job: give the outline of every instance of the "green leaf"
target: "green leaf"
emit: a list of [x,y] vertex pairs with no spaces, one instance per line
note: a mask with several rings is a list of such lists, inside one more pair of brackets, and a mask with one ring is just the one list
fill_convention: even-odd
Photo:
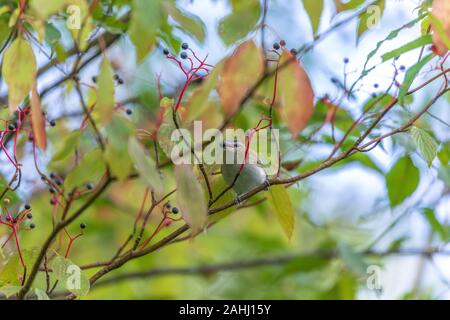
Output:
[[396,163],[387,174],[386,177],[387,188],[390,201],[391,207],[393,207],[400,204],[413,193],[416,189],[419,183],[419,171],[414,165],[410,157],[406,156],[398,160]]
[[448,242],[449,236],[446,228],[440,223],[436,217],[434,210],[430,209],[431,208],[428,208],[424,209],[424,215],[429,224],[433,231],[437,233],[444,242]]
[[219,33],[224,42],[228,46],[245,37],[254,28],[260,17],[260,0],[248,0],[244,1],[240,0],[231,0],[232,8],[232,13],[223,18],[219,23]]
[[45,20],[49,16],[63,9],[64,6],[69,2],[71,1],[67,0],[44,0],[46,1],[38,0],[31,0],[30,2],[30,6],[34,12],[36,12],[40,19]]
[[317,34],[323,9],[323,0],[303,0],[303,4],[312,24],[313,34]]
[[50,300],[50,299],[46,293],[46,292],[38,288],[35,288],[34,291],[36,295],[38,300]]
[[409,237],[405,236],[403,236],[393,241],[389,246],[388,252],[389,251],[399,251],[407,240],[409,240]]
[[359,17],[358,32],[357,37],[358,42],[364,32],[365,32],[370,28],[374,28],[379,22],[383,14],[385,7],[386,0],[379,0],[376,5],[369,6],[366,11],[362,13]]
[[442,145],[441,149],[438,154],[438,157],[442,165],[447,166],[450,162],[450,141]]
[[136,138],[130,137],[128,142],[128,146],[129,154],[134,163],[137,170],[140,175],[144,180],[155,192],[159,196],[163,193],[163,188],[160,176],[157,169],[155,161],[148,155],[145,152],[143,148]]
[[53,260],[50,265],[51,269],[53,270],[53,274],[56,279],[60,281],[64,288],[68,290],[74,294],[78,297],[81,297],[87,295],[90,289],[90,284],[89,279],[85,273],[75,264],[70,260],[59,255],[57,255]]
[[274,185],[269,188],[269,199],[274,208],[277,218],[287,237],[291,239],[294,230],[295,220],[295,213],[291,201],[287,192],[284,186],[280,185]]
[[70,0],[70,6],[66,9],[69,16],[66,22],[68,26],[74,40],[77,43],[80,50],[82,51],[86,50],[89,43],[90,35],[93,27],[92,24],[92,20],[90,12],[90,6],[86,0]]
[[422,15],[397,29],[391,31],[385,39],[378,42],[374,50],[371,51],[368,55],[366,61],[365,61],[363,70],[361,75],[359,79],[360,79],[364,76],[363,75],[368,73],[368,71],[367,67],[369,62],[375,55],[384,43],[391,40],[395,39],[401,31],[405,29],[409,29],[413,27],[420,21],[424,18],[425,15]]
[[177,187],[177,202],[184,220],[187,222],[194,232],[200,231],[204,226],[208,217],[208,207],[204,190],[194,174],[191,166],[182,164],[175,167],[175,175]]
[[50,266],[51,267],[53,271],[53,275],[57,280],[61,280],[65,279],[67,267],[70,265],[69,261],[63,257],[59,255],[57,255],[51,263]]
[[130,37],[136,48],[136,53],[138,62],[141,62],[154,47],[155,46],[157,31],[162,21],[164,16],[161,11],[161,1],[134,0],[130,24],[128,31]]
[[28,95],[32,88],[36,72],[36,62],[34,53],[29,43],[21,37],[18,37],[6,50],[4,54],[2,68],[2,75],[4,80],[8,86],[8,94],[10,113],[16,111],[19,105]]
[[64,185],[66,190],[72,190],[77,187],[81,186],[89,182],[92,182],[97,180],[105,173],[106,169],[102,151],[99,149],[94,149],[85,155],[78,165],[67,176],[65,180]]
[[419,152],[425,160],[430,168],[437,154],[437,145],[435,141],[430,134],[429,134],[424,130],[417,127],[413,126],[411,130],[411,136],[417,147]]
[[434,58],[434,54],[430,54],[414,65],[407,70],[403,83],[400,88],[398,96],[399,103],[404,106],[405,101],[405,97],[411,86],[416,77],[424,66],[430,61]]
[[283,273],[292,274],[303,272],[314,272],[324,268],[329,264],[330,260],[322,257],[316,256],[299,256],[289,263],[283,268]]
[[388,60],[399,56],[404,53],[420,47],[422,47],[428,44],[432,43],[432,36],[430,35],[424,35],[415,40],[404,45],[399,48],[396,49],[385,54],[381,57],[383,61],[383,62]]
[[128,177],[132,168],[132,162],[128,150],[128,140],[132,132],[132,127],[130,121],[121,116],[113,116],[112,120],[109,124],[106,129],[108,136],[108,143],[105,152],[105,158],[114,176],[115,176],[122,181]]
[[357,8],[361,5],[364,4],[365,0],[351,0],[345,3],[342,2],[342,0],[334,0],[337,12],[339,13],[344,11],[353,10]]
[[11,31],[9,27],[8,28],[8,24],[6,21],[0,20],[0,47],[2,47],[3,46],[5,41],[7,40],[9,35]]
[[204,42],[205,38],[205,31],[206,27],[202,21],[197,17],[182,11],[178,8],[174,2],[170,1],[163,1],[162,5],[167,14],[171,16],[181,27],[182,31],[186,32],[192,35],[200,41]]
[[45,40],[49,45],[53,47],[57,42],[61,40],[61,32],[51,23],[47,23],[45,27]]
[[210,105],[210,100],[209,98],[211,93],[215,88],[216,86],[223,67],[223,63],[218,63],[215,67],[211,73],[200,87],[195,90],[189,100],[188,105],[186,109],[186,122],[190,122],[197,119],[207,110]]
[[100,71],[98,78],[97,101],[95,109],[99,116],[102,123],[104,125],[108,124],[111,121],[114,110],[115,99],[114,94],[114,81],[113,77],[114,75],[113,70],[109,61],[107,58],[104,58],[101,64]]
[[0,288],[0,293],[2,293],[7,299],[15,295],[20,291],[22,287],[20,286],[4,286]]
[[354,300],[356,299],[356,295],[358,291],[358,282],[357,280],[352,274],[349,270],[344,270],[340,275],[337,285],[337,289],[339,293],[339,299],[342,300]]
[[76,130],[66,135],[65,135],[55,154],[52,159],[52,163],[53,162],[61,161],[66,159],[74,152],[77,145],[81,136],[81,131],[77,130]]
[[0,16],[1,16],[6,13],[7,13],[11,10],[10,9],[8,5],[2,5],[0,8]]
[[18,285],[20,284],[19,277],[19,272],[21,275],[21,266],[18,253],[13,253],[15,254],[11,255],[3,265],[0,264],[0,286],[13,285],[13,286]]

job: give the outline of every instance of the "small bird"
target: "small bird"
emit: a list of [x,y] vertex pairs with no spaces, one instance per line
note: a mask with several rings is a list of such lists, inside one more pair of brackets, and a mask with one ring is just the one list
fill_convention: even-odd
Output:
[[224,162],[221,167],[221,172],[227,185],[232,185],[233,190],[238,194],[238,197],[257,187],[267,183],[268,181],[266,172],[257,160],[257,156],[253,151],[249,150],[242,172],[238,173],[241,169],[241,164],[245,157],[245,145],[238,141],[229,141],[225,140],[222,145],[223,149]]

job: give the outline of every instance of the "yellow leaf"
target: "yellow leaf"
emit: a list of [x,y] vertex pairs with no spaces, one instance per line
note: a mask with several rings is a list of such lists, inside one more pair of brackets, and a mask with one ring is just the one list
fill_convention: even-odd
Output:
[[19,105],[28,95],[32,88],[36,73],[36,62],[33,50],[27,41],[20,37],[18,37],[6,50],[4,54],[2,69],[2,75],[8,87],[9,108],[11,113],[17,110]]
[[224,63],[222,74],[222,78],[218,86],[218,90],[221,100],[222,107],[226,115],[233,115],[238,109],[242,101],[250,89],[261,75],[264,69],[264,61],[262,53],[252,40],[248,40],[239,46],[233,54]]
[[36,14],[40,18],[44,20],[49,16],[63,9],[63,7],[70,1],[68,0],[44,0],[46,1],[38,0],[31,0],[29,5]]
[[282,185],[275,185],[269,188],[269,199],[275,210],[278,220],[284,231],[289,240],[291,239],[293,232],[295,224],[295,215],[293,207],[288,194],[284,186]]
[[86,0],[70,0],[67,7],[66,11],[69,15],[66,21],[66,25],[71,32],[74,40],[77,44],[79,49],[83,51],[88,48],[89,40],[90,36],[93,26],[89,5]]
[[101,121],[103,124],[107,124],[111,121],[114,111],[115,98],[114,97],[114,90],[115,92],[113,77],[113,71],[110,62],[106,58],[101,62],[100,72],[98,78],[98,84],[97,97],[96,110],[100,116]]

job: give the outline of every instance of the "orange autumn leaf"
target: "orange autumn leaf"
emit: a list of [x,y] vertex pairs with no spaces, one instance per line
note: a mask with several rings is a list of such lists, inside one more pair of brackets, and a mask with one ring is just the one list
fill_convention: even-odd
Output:
[[42,114],[40,98],[37,92],[36,83],[34,83],[32,88],[30,106],[31,104],[31,117],[33,133],[35,143],[38,148],[45,151],[47,145],[47,141],[45,127],[45,120],[43,114]]
[[[432,11],[433,16],[441,22],[441,26],[433,26],[432,22],[433,38],[433,42],[434,46],[433,51],[437,54],[443,57],[449,50],[448,46],[448,42],[446,43],[450,37],[450,0],[433,0]],[[438,33],[438,28],[442,28],[444,30],[440,30],[444,35]],[[443,39],[442,36],[447,36],[447,39]]]
[[284,51],[281,56],[280,61],[280,68],[277,85],[278,89],[277,100],[282,107],[278,109],[281,114],[282,119],[286,122],[294,140],[303,128],[304,129],[313,114],[314,104],[314,93],[309,78],[307,74],[297,59],[294,59],[291,53]]
[[264,69],[264,59],[260,50],[252,40],[248,40],[240,45],[232,55],[225,60],[218,87],[218,92],[220,96],[221,104],[224,111],[227,116],[233,115],[238,109],[242,101],[247,94],[250,88],[252,87],[262,74]]

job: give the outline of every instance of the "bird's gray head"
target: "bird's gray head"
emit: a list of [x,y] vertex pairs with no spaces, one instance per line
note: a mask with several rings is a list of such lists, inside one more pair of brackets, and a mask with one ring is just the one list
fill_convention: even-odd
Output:
[[241,142],[237,140],[231,141],[233,140],[224,140],[222,143],[224,162],[224,163],[231,164],[241,163],[244,161],[245,153],[245,145]]
[[224,140],[222,143],[222,147],[224,148],[224,151],[228,151],[227,150],[231,151],[233,150],[237,151],[244,150],[245,152],[245,147],[243,143],[237,140],[232,141],[228,140]]

